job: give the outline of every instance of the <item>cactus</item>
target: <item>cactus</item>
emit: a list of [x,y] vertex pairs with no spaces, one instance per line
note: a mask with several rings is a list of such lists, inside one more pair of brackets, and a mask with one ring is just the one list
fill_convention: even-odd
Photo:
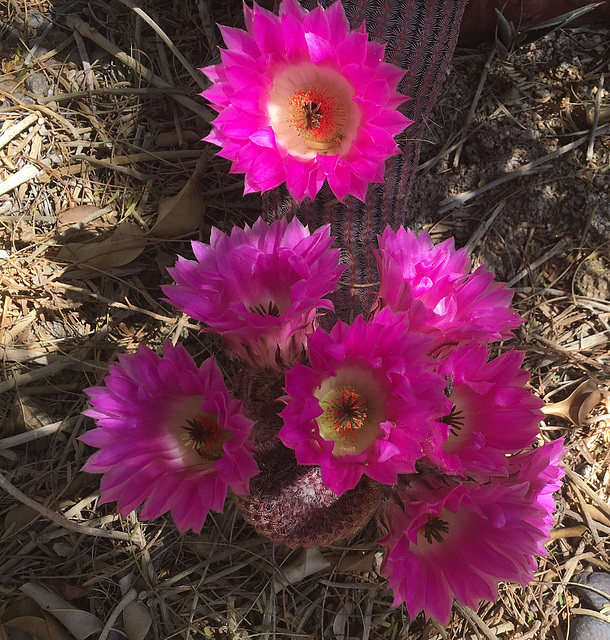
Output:
[[[417,167],[426,118],[431,109],[455,47],[466,0],[341,0],[353,29],[364,21],[370,37],[386,44],[386,60],[403,68],[406,72],[399,89],[411,98],[401,109],[414,122],[398,139],[402,154],[390,158],[386,163],[385,184],[370,185],[364,203],[350,196],[343,203],[338,202],[328,187],[324,187],[314,201],[308,200],[298,206],[283,187],[263,195],[263,216],[269,221],[282,217],[295,215],[312,229],[331,222],[331,232],[342,252],[342,259],[348,266],[335,299],[336,316],[346,320],[353,314],[361,313],[371,301],[371,285],[377,281],[377,271],[373,251],[377,244],[377,237],[387,224],[394,229],[403,226],[408,216],[405,204]],[[331,4],[331,0],[321,0],[324,6]],[[312,4],[304,1],[306,7],[311,8]]]

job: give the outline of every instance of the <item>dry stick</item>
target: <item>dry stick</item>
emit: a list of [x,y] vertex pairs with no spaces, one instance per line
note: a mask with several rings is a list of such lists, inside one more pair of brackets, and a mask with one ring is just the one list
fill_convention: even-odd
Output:
[[577,148],[587,141],[589,135],[597,136],[606,133],[609,129],[609,125],[607,124],[592,130],[592,133],[586,135],[575,141],[561,147],[555,151],[518,168],[513,171],[502,176],[478,189],[473,190],[456,195],[441,201],[439,213],[445,213],[450,210],[465,203],[478,196],[500,185],[520,177],[526,175],[534,169],[572,150]]
[[[67,19],[67,24],[68,28],[75,30],[85,37],[93,41],[134,71],[146,80],[158,87],[167,88],[171,88],[173,86],[155,74],[132,57],[122,51],[115,45],[100,34],[87,23],[74,14],[70,14]],[[170,94],[172,98],[202,118],[207,122],[212,122],[214,115],[209,110],[195,102],[186,96],[178,94]]]
[[0,136],[0,149],[7,145],[10,141],[38,120],[38,116],[35,114],[30,114],[22,120],[13,125],[4,131]]
[[485,638],[489,640],[497,640],[498,637],[492,630],[480,617],[476,612],[469,608],[462,605],[457,601],[454,601],[454,605],[461,615],[466,618],[471,625],[480,631]]
[[136,590],[132,588],[126,593],[108,618],[104,626],[97,639],[98,640],[106,640],[111,632],[113,626],[121,613],[128,604],[136,600],[137,596]]
[[[474,116],[475,111],[481,96],[491,64],[495,55],[496,51],[494,47],[488,57],[481,75],[475,95],[462,129],[466,129],[470,124]],[[461,153],[465,139],[464,137],[456,149],[453,161],[453,167],[458,167]]]
[[130,0],[119,0],[124,4],[130,8],[152,28],[166,44],[172,52],[179,60],[187,71],[197,83],[202,90],[208,87],[209,83],[204,80],[201,75],[186,59],[175,46],[169,37],[153,19],[143,10]]
[[57,433],[67,427],[75,424],[79,419],[79,417],[74,417],[63,420],[12,436],[0,439],[0,450],[8,449],[31,441]]
[[523,269],[507,283],[507,287],[511,287],[525,277],[529,273],[536,269],[562,250],[566,244],[566,240],[560,240],[554,247],[545,253],[545,254]]
[[[124,156],[116,156],[107,162],[113,165],[120,165],[158,160],[166,162],[170,165],[169,160],[174,159],[195,159],[201,156],[201,150],[186,149],[184,150],[177,149],[175,150],[142,152]],[[80,173],[85,170],[85,163],[91,159],[87,155],[79,164],[72,164],[59,170],[61,175],[75,175]]]
[[591,133],[587,150],[586,157],[587,162],[591,161],[593,156],[595,137],[595,132],[597,128],[599,120],[601,108],[601,100],[603,91],[604,79],[604,74],[602,73],[599,78],[598,89],[595,101],[594,110],[594,117],[591,130]]
[[602,512],[603,512],[610,517],[610,505],[596,494],[579,475],[568,467],[565,467],[565,473],[568,479],[574,486],[578,488],[590,498]]
[[76,361],[81,361],[90,350],[77,349],[74,353],[58,362],[53,363],[23,374],[18,374],[10,378],[0,382],[0,393],[2,393],[39,379],[56,374],[71,365]]
[[[133,305],[129,305],[115,301],[90,291],[65,283],[49,282],[46,287],[52,287],[58,289],[65,289],[71,291],[77,292],[105,303],[111,307],[133,311],[143,314],[165,323],[177,323],[178,319],[172,317],[161,315]],[[197,325],[188,323],[184,325],[186,329],[197,330],[201,328]]]
[[62,515],[42,505],[36,501],[30,498],[15,487],[8,481],[4,475],[0,473],[0,487],[2,488],[14,498],[38,512],[39,514],[71,532],[99,537],[128,541],[132,540],[133,536],[128,533],[101,529],[97,529],[69,521]]
[[482,222],[465,245],[466,253],[471,254],[474,249],[479,243],[482,238],[487,232],[494,222],[497,217],[505,207],[506,200],[502,200],[495,208],[491,214],[486,220]]
[[599,550],[601,548],[601,541],[596,525],[586,507],[586,503],[584,499],[583,495],[580,489],[573,485],[573,489],[576,496],[578,502],[580,506],[587,525],[593,537],[595,543]]
[[31,164],[28,164],[12,175],[0,182],[0,195],[7,193],[24,183],[29,181],[41,175],[43,171]]
[[173,87],[132,87],[128,85],[127,86],[103,88],[91,90],[86,90],[69,93],[64,93],[51,96],[37,98],[39,104],[46,104],[50,102],[59,103],[77,99],[95,96],[114,95],[120,96],[127,95],[144,95],[149,94],[153,95],[157,94],[166,95],[176,94],[191,95],[193,91],[187,88]]

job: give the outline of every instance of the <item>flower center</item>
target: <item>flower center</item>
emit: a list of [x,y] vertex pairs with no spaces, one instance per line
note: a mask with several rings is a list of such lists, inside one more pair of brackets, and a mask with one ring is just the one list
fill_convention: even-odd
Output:
[[433,544],[433,540],[439,542],[439,543],[444,541],[444,536],[448,533],[449,527],[448,522],[433,514],[427,514],[428,521],[423,525],[418,528],[418,537],[422,535],[429,544]]
[[333,149],[342,140],[342,134],[346,121],[346,112],[345,105],[327,87],[320,85],[298,89],[290,98],[287,103],[289,114],[288,123],[304,141],[307,147],[321,152]]
[[220,428],[217,414],[205,413],[194,416],[196,417],[186,420],[186,424],[181,427],[182,432],[179,436],[185,446],[190,447],[202,458],[213,461],[220,459],[223,454],[223,444],[233,437],[231,433]]
[[368,416],[367,402],[353,387],[345,385],[332,389],[320,400],[320,405],[324,412],[318,419],[321,435],[328,440],[354,442],[361,431],[366,425]]
[[281,314],[280,309],[278,304],[272,301],[269,301],[266,307],[262,302],[257,305],[249,308],[249,311],[264,316],[280,317]]
[[459,410],[454,403],[449,414],[437,420],[450,426],[450,433],[455,436],[457,436],[459,431],[464,427],[464,410]]

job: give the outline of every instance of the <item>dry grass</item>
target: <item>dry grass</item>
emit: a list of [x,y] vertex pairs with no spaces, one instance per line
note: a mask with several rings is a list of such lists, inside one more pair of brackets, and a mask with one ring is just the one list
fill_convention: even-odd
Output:
[[[608,570],[610,407],[601,395],[573,422],[550,413],[541,433],[545,440],[566,437],[568,473],[547,558],[541,560],[536,582],[525,589],[503,584],[497,604],[482,604],[477,613],[457,607],[447,630],[420,618],[410,622],[403,609],[391,608],[392,599],[378,575],[377,532],[372,524],[349,542],[305,556],[273,544],[254,533],[229,501],[225,513],[210,517],[202,535],[179,536],[168,519],[139,524],[135,514],[122,521],[110,506],[97,505],[99,478],[79,472],[90,451],[76,439],[88,426],[82,389],[100,383],[110,361],[144,343],[156,348],[167,338],[184,341],[195,358],[214,351],[214,339],[196,334],[197,326],[158,299],[176,252],[189,252],[184,238],[205,237],[211,224],[225,228],[259,217],[260,199],[241,196],[242,182],[198,140],[207,132],[208,111],[195,97],[203,81],[192,68],[212,61],[218,41],[212,23],[239,24],[240,3],[189,0],[143,4],[155,26],[162,26],[170,44],[125,2],[60,2],[12,0],[0,12],[3,43],[0,82],[0,168],[1,306],[0,457],[2,461],[0,572],[1,622],[27,617],[30,632],[42,638],[83,638],[94,632],[99,638],[247,638],[433,639],[442,638],[565,638],[571,610],[579,605],[568,584],[574,574],[588,568]],[[506,179],[493,190],[494,208],[488,211],[439,208],[425,221],[438,239],[454,234],[517,288],[517,304],[527,321],[514,344],[525,350],[535,392],[551,403],[567,397],[582,382],[593,381],[590,394],[609,387],[610,304],[607,300],[610,238],[596,221],[597,208],[575,214],[560,237],[516,212],[506,217],[519,182]],[[444,98],[444,113],[453,114],[443,138],[430,152],[421,179],[454,169],[478,183],[459,156],[489,119],[485,76],[473,111],[466,117],[481,77],[476,76],[467,93]],[[609,167],[607,129],[598,129],[589,161],[584,155],[592,136],[557,137],[531,161],[583,137],[581,148],[567,150],[562,158],[589,179],[589,188],[605,195],[599,180]],[[184,205],[192,217],[158,231],[159,202],[186,186],[196,169],[198,178],[191,186],[205,209]],[[47,585],[69,603],[59,626],[33,602],[31,585]],[[513,59],[503,63],[506,81],[534,95],[537,85],[523,87],[522,70]],[[289,573],[301,563],[321,570],[292,584]],[[517,100],[504,108],[513,119],[520,119],[523,107]],[[546,100],[533,111],[552,126]],[[490,50],[457,54],[484,62]],[[532,184],[543,189],[545,176],[527,172]],[[39,15],[50,11],[55,21],[37,25]],[[593,107],[602,115],[607,98]],[[586,81],[600,85],[600,72]],[[505,217],[500,232],[495,216]],[[598,57],[607,67],[607,51]]]

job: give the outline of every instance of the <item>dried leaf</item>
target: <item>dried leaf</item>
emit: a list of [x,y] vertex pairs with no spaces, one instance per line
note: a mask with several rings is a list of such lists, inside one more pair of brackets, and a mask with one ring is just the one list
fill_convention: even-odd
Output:
[[582,426],[588,415],[594,408],[598,404],[604,399],[605,393],[599,390],[596,383],[591,380],[587,380],[577,387],[577,389],[567,398],[559,402],[547,404],[542,410],[545,414],[557,416],[567,419],[577,426]]
[[40,515],[37,511],[26,505],[21,504],[7,511],[4,520],[4,528],[7,532],[10,528],[17,529],[30,525]]
[[9,640],[54,640],[49,631],[46,621],[42,618],[29,616],[25,617],[16,618],[6,623],[1,629],[6,633]]
[[128,640],[144,640],[152,624],[152,617],[147,607],[141,602],[133,601],[128,603],[122,613],[125,632]]
[[77,608],[62,598],[46,585],[29,582],[21,585],[20,590],[38,603],[43,610],[48,612],[57,618],[77,640],[84,640],[95,633],[99,633],[103,628],[103,623],[95,615]]
[[76,263],[83,267],[104,268],[121,266],[129,263],[139,256],[147,245],[142,230],[134,223],[126,222],[119,224],[111,236],[103,240],[83,243],[70,243],[63,245],[57,256],[58,260]]
[[203,153],[199,159],[192,175],[178,194],[163,200],[159,204],[157,220],[151,231],[151,235],[172,238],[187,235],[199,229],[204,219],[205,205],[199,184],[199,179],[207,163],[207,154]]
[[[163,148],[176,146],[180,144],[180,140],[176,131],[161,132],[155,139],[155,148]],[[181,134],[182,138],[182,142],[191,143],[199,142],[203,137],[201,133],[192,129],[182,129]]]
[[[610,105],[601,105],[600,110],[598,122],[598,126],[600,126],[609,122],[610,122]],[[586,107],[586,119],[587,125],[591,126],[594,122],[595,110],[595,106],[589,103]]]
[[517,35],[517,45],[526,45],[532,43],[557,29],[563,28],[573,21],[579,18],[603,4],[603,2],[595,2],[572,10],[521,31]]
[[23,616],[9,620],[4,628],[8,635],[9,640],[72,640],[71,636],[51,617]]
[[339,558],[334,571],[338,573],[365,573],[373,571],[375,559],[375,552],[372,551],[364,555],[346,555]]
[[[57,217],[57,232],[61,233],[67,230],[71,226],[81,222],[99,210],[100,207],[93,205],[79,205],[64,210],[59,213]],[[84,223],[82,228],[87,227]]]
[[299,555],[296,560],[284,566],[281,571],[282,580],[282,584],[278,583],[275,586],[276,593],[282,590],[285,586],[297,583],[309,576],[321,571],[328,570],[331,566],[331,562],[323,556],[317,547],[312,549],[304,549]]

